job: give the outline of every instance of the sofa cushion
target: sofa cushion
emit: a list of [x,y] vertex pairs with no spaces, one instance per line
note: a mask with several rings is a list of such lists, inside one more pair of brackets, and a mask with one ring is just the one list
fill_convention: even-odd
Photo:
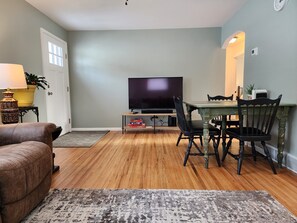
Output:
[[44,179],[51,171],[52,158],[52,154],[51,150],[49,146],[43,143],[35,141],[29,141],[21,143],[2,146],[0,148],[0,188],[1,206],[18,201],[22,199],[27,195],[31,193]]

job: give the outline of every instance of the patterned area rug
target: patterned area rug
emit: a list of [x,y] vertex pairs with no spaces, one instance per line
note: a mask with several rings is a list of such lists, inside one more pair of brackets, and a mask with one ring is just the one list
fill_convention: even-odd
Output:
[[110,131],[75,131],[71,132],[61,136],[54,141],[53,142],[53,147],[55,148],[59,147],[60,148],[70,148],[68,147],[78,148],[83,147],[88,148],[95,144],[98,140],[109,132]]
[[269,222],[287,223],[296,222],[297,220],[293,215],[267,193],[263,191],[224,191],[180,190],[109,190],[61,189],[53,189],[47,197],[23,222],[31,223],[50,222],[129,222],[211,222]]

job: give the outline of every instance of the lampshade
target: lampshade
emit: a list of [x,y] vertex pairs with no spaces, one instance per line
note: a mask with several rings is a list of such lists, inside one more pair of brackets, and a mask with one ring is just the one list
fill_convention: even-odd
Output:
[[18,64],[8,64],[0,63],[0,89],[20,89],[27,88],[27,86],[24,71],[23,66]]

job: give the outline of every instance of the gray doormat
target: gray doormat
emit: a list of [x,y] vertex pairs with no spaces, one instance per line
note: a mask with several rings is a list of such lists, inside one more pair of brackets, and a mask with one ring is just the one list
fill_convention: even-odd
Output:
[[53,147],[55,148],[59,147],[64,148],[74,147],[72,148],[81,148],[83,147],[88,148],[95,144],[98,140],[109,132],[110,131],[75,131],[68,133],[59,137],[54,141],[53,142]]
[[87,189],[53,189],[46,198],[23,222],[37,223],[44,222],[149,222],[211,222],[215,223],[220,222],[268,222],[287,223],[296,222],[297,218],[295,217],[277,201],[264,191],[236,191],[192,190],[117,190],[99,189],[95,190]]

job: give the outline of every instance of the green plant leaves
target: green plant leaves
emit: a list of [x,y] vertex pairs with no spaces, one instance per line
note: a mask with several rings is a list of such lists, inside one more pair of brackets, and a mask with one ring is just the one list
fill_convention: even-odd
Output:
[[45,78],[46,77],[41,76],[37,76],[37,75],[31,73],[25,72],[26,80],[27,84],[30,85],[36,85],[37,89],[40,89],[41,88],[45,90],[47,86],[48,88],[49,86],[49,85]]

